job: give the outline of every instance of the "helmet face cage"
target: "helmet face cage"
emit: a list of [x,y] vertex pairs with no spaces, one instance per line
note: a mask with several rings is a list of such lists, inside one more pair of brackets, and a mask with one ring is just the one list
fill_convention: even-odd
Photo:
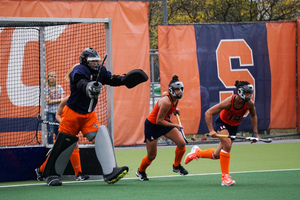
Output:
[[[246,102],[250,101],[252,97],[253,93],[253,85],[249,84],[248,85],[244,85],[239,87],[237,92],[240,97]],[[245,93],[249,93],[250,95],[250,97],[248,98],[246,98]]]
[[82,53],[82,55],[80,57],[80,63],[85,65],[89,67],[89,68],[93,70],[97,70],[98,66],[95,68],[90,65],[89,62],[98,61],[102,60],[101,59],[101,58],[97,51],[92,48],[86,48]]
[[[175,82],[171,84],[170,83],[169,89],[169,93],[173,96],[178,99],[181,99],[183,95],[184,89],[183,83],[179,81],[178,81],[176,82]],[[176,95],[175,90],[178,89],[182,91],[181,94],[182,95]]]

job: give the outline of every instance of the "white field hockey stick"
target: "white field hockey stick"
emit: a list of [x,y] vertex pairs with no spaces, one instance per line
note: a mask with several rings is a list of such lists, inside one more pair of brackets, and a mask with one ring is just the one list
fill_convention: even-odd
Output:
[[[252,137],[235,136],[227,135],[219,135],[218,133],[217,137],[221,138],[225,138],[238,139],[242,139],[249,140],[254,142],[261,141],[267,143],[271,143],[272,141],[273,140],[269,138],[267,139]],[[209,136],[209,134],[205,134],[208,136]]]
[[52,125],[58,126],[61,125],[57,122],[55,122],[47,121],[42,119],[41,114],[38,114],[37,117],[38,122],[40,123]]
[[[180,131],[186,143],[187,145],[188,143],[188,142],[184,133],[183,128],[180,128]],[[180,126],[182,126],[181,123],[180,119],[178,114],[176,114],[176,117],[178,122]]]
[[[98,82],[102,67],[107,57],[107,55],[106,53],[103,59],[102,64],[100,66],[100,70],[99,68],[98,74],[96,80],[97,81],[93,84],[96,86],[98,86]],[[92,108],[94,101],[94,99],[91,99],[91,100],[88,110],[89,114],[92,110]]]

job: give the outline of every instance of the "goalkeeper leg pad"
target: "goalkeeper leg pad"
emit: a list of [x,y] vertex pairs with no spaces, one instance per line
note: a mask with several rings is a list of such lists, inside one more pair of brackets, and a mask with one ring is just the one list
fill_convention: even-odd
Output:
[[109,174],[110,174],[113,172],[113,168],[117,166],[115,157],[114,150],[112,143],[112,141],[110,137],[106,126],[102,125],[101,125],[98,130],[97,134],[95,138],[95,149],[96,155],[102,168],[103,173],[104,175]]
[[[60,132],[54,145],[48,159],[46,164],[42,176],[47,180],[48,177],[59,177],[62,175],[67,165],[71,155],[73,151],[74,150],[78,140],[78,137],[68,134]],[[49,183],[54,182],[56,183],[54,185],[59,185],[56,180],[60,179],[58,178],[54,178],[55,180],[56,181],[50,180],[48,181]]]

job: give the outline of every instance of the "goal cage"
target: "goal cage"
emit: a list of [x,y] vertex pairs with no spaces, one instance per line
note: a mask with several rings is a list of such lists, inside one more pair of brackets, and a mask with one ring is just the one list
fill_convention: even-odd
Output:
[[[104,65],[110,71],[112,71],[112,42],[111,19],[65,18],[28,18],[0,17],[0,65],[1,69],[0,84],[1,115],[0,120],[0,147],[36,145],[52,146],[51,138],[55,141],[56,134],[52,136],[48,133],[46,124],[38,123],[37,115],[41,114],[43,120],[50,121],[47,117],[46,106],[46,97],[48,74],[56,79],[56,86],[54,90],[50,88],[50,95],[60,95],[61,90],[57,89],[60,85],[64,92],[64,97],[70,95],[70,82],[64,78],[68,72],[75,64],[79,63],[79,58],[83,50],[88,47],[93,47],[99,54],[102,59],[107,52],[108,56]],[[111,135],[112,141],[114,137],[113,126],[113,95],[111,87],[104,87],[101,92],[95,111],[97,115],[99,123],[107,126]],[[80,132],[78,144],[91,144]],[[54,130],[58,127],[53,125]]]

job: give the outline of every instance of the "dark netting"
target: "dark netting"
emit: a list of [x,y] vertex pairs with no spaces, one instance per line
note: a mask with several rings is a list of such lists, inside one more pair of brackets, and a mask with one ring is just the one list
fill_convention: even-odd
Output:
[[[46,100],[40,98],[47,95],[41,94],[47,90],[44,88],[40,89],[41,85],[40,56],[40,41],[40,27],[0,27],[0,47],[5,54],[0,55],[0,67],[1,71],[0,82],[0,99],[1,103],[0,122],[0,147],[9,146],[32,145],[42,143],[42,135],[41,126],[37,121],[36,117],[41,111],[41,103]],[[45,40],[45,69],[46,83],[48,72],[56,72],[57,85],[61,85],[65,93],[64,96],[70,95],[69,82],[64,79],[69,70],[77,63],[79,63],[79,57],[84,49],[88,47],[92,47],[103,57],[106,51],[105,46],[105,23],[83,23],[81,24],[61,25],[57,26],[53,24],[50,26],[44,26],[45,32],[44,38]],[[107,125],[107,98],[106,89],[104,86],[95,109],[100,124]],[[79,134],[79,145],[89,142]],[[53,138],[55,142],[55,134]]]
[[56,26],[70,24],[75,24],[72,22],[67,23],[65,22],[48,22],[42,21],[38,22],[28,21],[11,21],[1,20],[0,23],[0,27],[32,27],[36,26],[37,27],[52,26]]

